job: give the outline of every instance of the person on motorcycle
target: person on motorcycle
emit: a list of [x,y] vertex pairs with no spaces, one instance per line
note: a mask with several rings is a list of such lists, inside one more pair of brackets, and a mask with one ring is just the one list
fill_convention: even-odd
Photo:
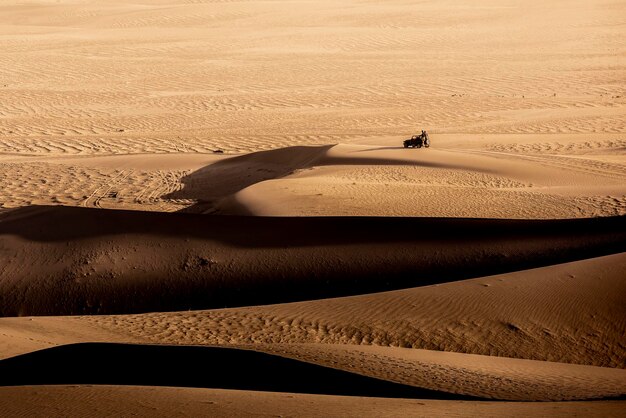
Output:
[[423,139],[423,142],[424,146],[429,147],[430,143],[430,140],[428,134],[425,130],[422,130],[422,134],[421,135]]

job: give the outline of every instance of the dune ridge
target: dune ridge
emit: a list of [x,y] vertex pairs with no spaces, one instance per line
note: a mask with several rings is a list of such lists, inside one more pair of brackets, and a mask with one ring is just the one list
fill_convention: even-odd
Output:
[[[319,148],[325,153],[287,175],[266,167],[272,175],[254,175],[254,167],[274,154],[279,162],[287,153],[300,157],[300,149],[274,150],[230,159],[190,174],[181,179],[186,186],[170,195],[190,199],[202,199],[215,188],[218,179],[237,177],[240,187],[216,205],[212,211],[225,214],[250,214],[266,216],[381,216],[462,217],[534,219],[551,219],[622,215],[626,212],[626,168],[621,157],[615,154],[612,143],[593,154],[577,154],[569,148],[546,155],[505,152],[488,148],[493,144],[468,137],[465,143],[455,144],[448,138],[437,139],[437,148],[419,151],[403,149],[399,140],[382,139],[376,144],[339,144],[327,149]],[[201,193],[186,185],[204,183],[204,189]],[[229,167],[242,169],[231,174],[223,168]],[[584,148],[588,146],[584,143],[571,141]],[[197,210],[193,205],[187,211]]]
[[[82,343],[65,345],[25,354],[0,361],[0,369],[3,375],[0,386],[55,384],[89,384],[138,385],[215,388],[262,391],[322,394],[341,396],[367,396],[393,398],[412,398],[469,400],[473,397],[444,391],[425,389],[416,385],[407,385],[358,373],[349,372],[336,367],[330,367],[283,356],[239,348],[98,343]],[[98,362],[90,365],[88,369],[74,359],[99,358]],[[156,368],[154,364],[167,357],[168,363]]]
[[[623,319],[624,253],[610,256],[496,276],[376,294],[278,305],[220,310],[112,316],[0,318],[0,332],[6,340],[21,347],[16,351],[9,344],[1,355],[21,362],[15,355],[54,345],[93,341],[150,344],[194,345],[205,345],[258,351],[406,385],[467,396],[512,400],[539,400],[546,401],[617,397],[626,395],[623,360],[626,356],[619,341],[626,327]],[[561,305],[554,305],[555,293],[563,296]],[[423,344],[442,351],[422,350]]]
[[0,204],[6,208],[40,204],[141,210],[276,216],[400,216],[558,219],[622,215],[626,213],[626,173],[619,137],[571,135],[530,138],[511,136],[436,135],[436,149],[416,151],[403,149],[399,137],[386,137],[355,144],[293,146],[239,155],[224,154],[221,149],[190,152],[180,150],[175,152],[100,156],[94,154],[55,156],[0,155],[0,182],[5,186],[0,191]]
[[[49,384],[104,384],[202,387],[265,391],[287,391],[300,393],[401,398],[472,400],[482,398],[527,401],[556,401],[622,398],[626,395],[625,370],[536,361],[388,347],[305,344],[264,344],[232,348],[88,343],[67,345],[30,353],[0,361],[0,369],[5,377],[0,381],[0,385]],[[76,358],[101,358],[88,369],[75,362]],[[170,358],[170,363],[155,370],[154,364],[161,358]]]
[[626,352],[621,341],[626,329],[625,313],[622,301],[626,284],[623,273],[626,261],[625,253],[604,257],[474,279],[382,293],[267,306],[171,313],[152,313],[136,315],[82,317],[87,322],[137,338],[157,342],[196,344],[307,343],[373,345],[415,348],[621,368],[626,368]]

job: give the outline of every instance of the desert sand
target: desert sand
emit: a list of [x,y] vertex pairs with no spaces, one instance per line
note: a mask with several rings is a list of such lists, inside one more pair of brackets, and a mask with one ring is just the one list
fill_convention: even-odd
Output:
[[[0,284],[0,416],[624,416],[626,405],[626,182],[626,3],[622,1],[360,1],[145,1],[35,0],[0,3]],[[432,147],[406,150],[401,141],[427,128]]]

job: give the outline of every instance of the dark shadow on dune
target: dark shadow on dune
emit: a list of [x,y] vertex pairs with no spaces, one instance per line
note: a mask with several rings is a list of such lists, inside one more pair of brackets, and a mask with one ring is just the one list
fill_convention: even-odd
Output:
[[102,343],[84,343],[56,347],[18,356],[0,361],[0,386],[27,385],[78,384],[136,385],[211,388],[353,396],[401,398],[472,400],[476,398],[405,385],[269,354],[241,349],[189,346],[134,345]]
[[290,302],[369,293],[442,283],[539,267],[622,252],[626,252],[626,217],[539,221],[436,218],[326,217],[289,218],[283,217],[212,216],[175,213],[156,213],[62,207],[31,207],[10,212],[0,219],[0,278],[0,316],[41,315],[116,314],[232,307]]
[[446,242],[457,242],[467,248],[472,248],[472,244],[497,240],[524,242],[553,242],[556,247],[590,247],[584,243],[604,242],[593,255],[609,254],[626,250],[626,216],[549,220],[492,219],[471,218],[375,217],[297,217],[217,216],[194,214],[151,212],[56,206],[32,206],[13,210],[0,219],[0,235],[15,235],[29,240],[43,242],[65,242],[73,240],[122,236],[148,236],[154,239],[167,238],[175,239],[192,238],[217,242],[240,248],[273,248],[314,247],[318,246],[432,242],[434,246]]
[[211,208],[222,199],[252,185],[263,181],[280,178],[288,175],[299,169],[308,168],[328,151],[333,145],[325,146],[297,146],[257,152],[227,159],[214,163],[195,171],[181,179],[183,189],[161,196],[165,199],[187,199],[196,200],[197,204],[182,210],[182,212],[193,213],[201,213]]
[[[198,203],[180,210],[185,213],[212,213],[220,201],[225,198],[231,196],[249,186],[265,181],[285,177],[299,170],[304,170],[316,166],[343,165],[418,165],[424,167],[454,169],[476,171],[473,168],[451,164],[445,164],[422,161],[418,162],[408,159],[388,159],[376,157],[328,157],[327,153],[334,145],[323,146],[297,146],[257,152],[227,159],[214,163],[195,171],[181,179],[183,189],[161,196],[165,199],[179,199],[194,200]],[[398,149],[403,147],[381,147],[373,150],[388,149]],[[414,155],[412,150],[407,150],[407,156]],[[372,149],[353,151],[356,152],[372,151]]]

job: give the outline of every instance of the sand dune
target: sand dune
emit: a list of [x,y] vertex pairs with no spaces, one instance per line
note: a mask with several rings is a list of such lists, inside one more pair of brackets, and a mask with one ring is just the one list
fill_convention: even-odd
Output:
[[[285,302],[403,288],[487,275],[624,251],[624,217],[554,221],[352,217],[290,218],[208,217],[204,215],[155,213],[60,207],[34,207],[7,212],[0,222],[0,238],[4,268],[0,273],[0,308],[3,316],[125,313],[209,308]],[[29,260],[29,268],[24,270],[22,260]]]
[[[178,356],[175,347],[164,349],[136,346],[149,371],[151,355],[172,358],[174,371],[188,370],[173,382],[224,388],[239,380],[207,380],[206,373],[191,374],[190,368],[177,363],[175,359],[193,360],[197,355],[216,359],[218,364],[226,364],[230,374],[238,370],[257,370],[241,361],[221,361],[211,353],[186,352],[184,345],[223,346],[250,349],[423,389],[466,396],[514,400],[565,400],[615,397],[626,395],[623,354],[619,341],[626,328],[623,318],[624,254],[522,272],[406,290],[345,298],[225,310],[114,316],[38,318],[3,318],[0,322],[5,358],[52,345],[89,341],[135,342],[183,345]],[[46,367],[37,365],[64,365],[63,356],[77,357],[82,345],[24,357],[13,357],[10,362],[0,362],[0,367],[34,367],[21,376],[20,383],[128,383],[146,373],[87,373],[81,366],[65,374],[69,380],[59,380],[60,373],[45,373]],[[112,359],[135,355],[133,351],[104,345],[93,347]],[[162,377],[152,381],[167,385],[170,374],[153,370]],[[277,385],[291,380],[276,373]],[[116,365],[100,364],[107,370],[116,371]],[[265,390],[285,390],[278,386],[264,386]],[[251,389],[246,381],[235,388]],[[140,360],[131,360],[138,367],[143,367]],[[415,348],[428,348],[445,351],[420,350]]]
[[147,338],[153,342],[196,344],[251,343],[301,343],[358,344],[406,347],[625,368],[626,353],[620,343],[626,329],[623,307],[625,258],[623,254],[530,270],[463,281],[384,293],[260,307],[174,313],[155,313],[137,316],[92,317],[89,322],[103,326],[111,331],[125,332],[140,339]]
[[553,401],[601,398],[623,398],[626,391],[624,380],[626,374],[624,370],[617,369],[495,357],[391,347],[326,345],[315,344],[308,346],[291,345],[270,347],[268,351],[285,355],[358,373],[424,388],[480,398],[526,401]]
[[[399,383],[362,374],[345,371],[340,367],[320,365],[287,357],[255,351],[230,348],[150,345],[106,344],[87,343],[62,346],[14,357],[0,362],[3,377],[0,382],[2,386],[30,384],[106,384],[222,388],[244,390],[323,394],[350,396],[366,396],[394,398],[471,399],[471,397]],[[74,359],[99,358],[98,362],[86,368]],[[604,373],[609,380],[597,393],[615,384],[610,371]],[[155,368],[163,359],[168,359],[167,363]]]
[[[271,165],[258,166],[275,152],[278,162],[284,149],[246,156],[246,160],[235,158],[193,173],[182,179],[186,187],[171,195],[205,200],[205,195],[187,187],[188,183],[196,184],[208,178],[234,177],[222,167],[237,168],[236,177],[241,178],[247,173],[249,179],[237,182],[246,186],[217,205],[217,212],[229,214],[250,214],[272,216],[346,216],[350,215],[471,217],[540,219],[619,215],[626,213],[626,167],[623,157],[611,160],[602,156],[614,153],[611,145],[590,157],[572,156],[562,152],[540,156],[490,150],[466,149],[449,146],[443,137],[436,149],[408,151],[399,147],[399,140],[379,140],[380,146],[366,145],[340,145],[327,149],[320,147],[325,153],[287,176],[273,170]],[[268,170],[271,175],[251,180],[249,174],[255,170]],[[247,171],[240,169],[243,161],[248,161]]]
[[622,215],[626,213],[626,157],[620,150],[625,146],[620,138],[590,140],[586,137],[540,138],[522,143],[502,137],[432,136],[437,146],[427,150],[406,150],[401,147],[401,138],[379,138],[366,144],[303,146],[289,147],[241,155],[179,153],[174,155],[42,156],[0,156],[3,206],[9,208],[37,204],[46,204],[140,210],[283,216],[414,216],[543,219]]
[[[624,332],[622,297],[623,292],[623,254],[521,272],[413,289],[345,298],[261,307],[175,313],[66,319],[42,318],[5,318],[0,321],[4,336],[2,358],[54,345],[85,341],[166,342],[172,344],[323,343],[371,344],[421,348],[616,367],[624,367],[624,353],[618,344]],[[458,299],[464,299],[464,304],[459,306]]]
[[[0,416],[214,415],[383,416],[621,416],[625,407],[626,117],[624,2],[539,0],[421,1],[316,1],[144,0],[140,1],[38,0],[0,3],[0,269]],[[417,150],[401,148],[403,138],[428,128],[433,147]]]
[[29,386],[0,388],[0,409],[16,416],[26,415],[32,417],[48,417],[51,410],[58,411],[59,415],[68,416],[87,413],[96,416],[112,416],[124,414],[143,416],[164,417],[192,416],[251,417],[299,416],[306,417],[334,416],[338,411],[345,417],[377,416],[382,417],[412,416],[473,417],[523,417],[548,414],[552,417],[621,417],[625,401],[563,402],[525,403],[521,402],[485,402],[395,399],[329,396],[304,394],[240,391],[190,388],[165,388],[129,386]]
[[[285,391],[301,393],[399,398],[474,400],[482,398],[528,401],[553,401],[623,397],[626,393],[626,371],[618,369],[432,351],[385,347],[306,344],[286,344],[255,345],[252,351],[232,348],[101,344],[90,343],[57,347],[4,360],[0,364],[3,375],[1,385],[48,384],[106,384],[201,387],[264,391]],[[88,369],[74,359],[99,358]],[[165,357],[170,360],[156,369],[155,364]]]
[[[290,9],[278,2],[192,2],[172,1],[124,2],[6,2],[1,6],[0,47],[5,53],[0,58],[0,208],[34,204],[97,205],[108,208],[175,211],[194,202],[161,198],[179,190],[179,181],[188,171],[128,168],[86,169],[81,165],[53,164],[62,156],[205,153],[221,150],[231,154],[305,145],[347,144],[393,137],[392,143],[424,126],[432,133],[465,135],[465,147],[490,134],[493,148],[502,149],[501,135],[525,134],[517,149],[527,150],[526,143],[543,136],[542,152],[567,151],[570,142],[599,144],[610,141],[623,147],[626,109],[623,69],[614,62],[623,44],[622,5],[591,1],[573,5],[560,2],[483,0],[471,5],[431,1],[409,2],[387,1],[382,5],[359,2],[298,2]],[[553,190],[545,197],[517,182],[511,186],[505,176],[470,176],[459,184],[458,173],[397,168],[376,170],[384,183],[443,175],[445,188],[434,193],[434,185],[420,187],[424,200],[407,199],[413,189],[400,184],[391,192],[384,186],[357,181],[374,175],[370,170],[324,170],[318,183],[303,179],[290,183],[301,202],[289,214],[354,214],[367,205],[370,214],[412,216],[460,216],[461,206],[434,215],[443,208],[427,202],[456,199],[479,202],[465,216],[478,216],[485,198],[499,204],[487,217],[543,217],[604,216],[624,213],[624,189],[564,199]],[[263,184],[238,196],[260,213],[285,214],[279,201],[259,202],[257,198],[269,185]],[[598,164],[588,159],[575,161],[554,159],[537,161],[537,167],[562,162],[570,173],[586,166],[597,173]],[[540,214],[520,209],[521,201],[533,201],[528,207],[547,206]],[[620,184],[624,184],[623,157],[603,172],[621,170]],[[363,198],[382,194],[390,195],[390,202]],[[290,195],[279,200],[292,204],[295,196]],[[30,160],[34,155],[46,159],[35,164]],[[313,196],[326,192],[323,202]]]

